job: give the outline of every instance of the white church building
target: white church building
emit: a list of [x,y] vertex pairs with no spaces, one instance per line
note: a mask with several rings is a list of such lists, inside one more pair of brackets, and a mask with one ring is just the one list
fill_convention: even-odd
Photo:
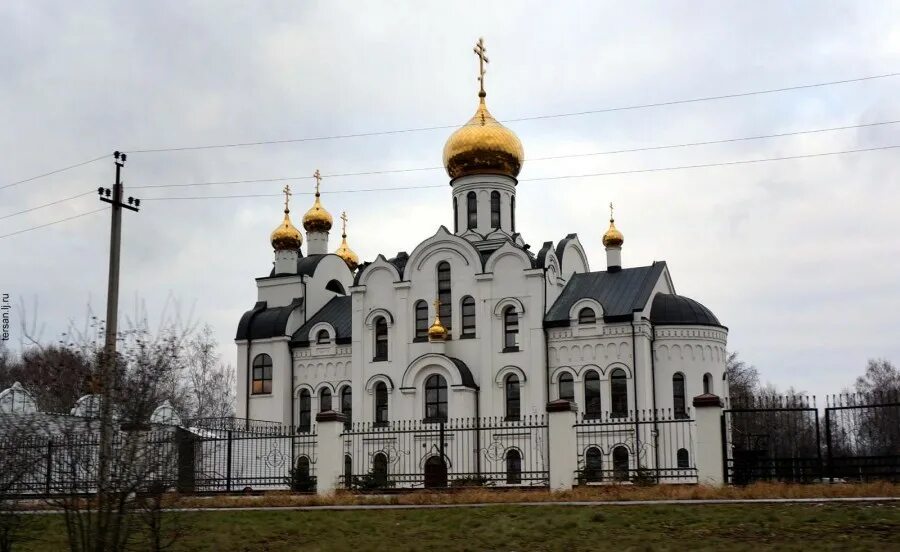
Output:
[[257,278],[258,302],[241,317],[237,330],[238,417],[274,421],[308,431],[319,412],[336,411],[355,422],[386,424],[400,420],[436,421],[489,416],[512,420],[545,412],[548,402],[571,399],[584,419],[653,409],[686,418],[691,398],[705,393],[728,397],[725,375],[727,328],[699,301],[678,295],[666,262],[632,267],[623,262],[624,237],[610,216],[608,229],[586,239],[602,239],[607,258],[589,260],[580,237],[559,228],[562,239],[546,242],[535,252],[526,245],[527,220],[516,220],[517,179],[525,155],[519,138],[489,114],[483,82],[474,116],[449,137],[442,153],[451,188],[446,207],[453,212],[453,228],[439,227],[407,252],[380,255],[362,264],[347,243],[345,216],[342,243],[332,252],[329,240],[334,220],[321,201],[317,174],[315,203],[302,218],[305,237],[292,225],[286,196],[283,223],[270,235],[275,260],[269,273]]

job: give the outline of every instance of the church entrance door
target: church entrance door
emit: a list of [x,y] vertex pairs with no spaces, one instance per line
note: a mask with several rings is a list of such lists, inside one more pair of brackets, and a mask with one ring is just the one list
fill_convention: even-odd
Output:
[[447,475],[447,465],[443,458],[437,456],[433,456],[426,461],[424,468],[424,472],[425,480],[424,484],[426,488],[431,488],[446,487],[448,482]]

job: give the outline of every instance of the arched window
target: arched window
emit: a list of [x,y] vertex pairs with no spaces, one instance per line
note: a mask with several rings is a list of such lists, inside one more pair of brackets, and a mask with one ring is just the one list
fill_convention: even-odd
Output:
[[520,384],[518,376],[514,374],[510,374],[505,379],[505,394],[506,406],[505,408],[507,420],[518,420],[520,416]]
[[475,302],[474,298],[470,296],[465,296],[462,301],[461,305],[462,323],[462,330],[461,337],[475,337],[476,333],[476,325]]
[[426,340],[428,332],[428,307],[427,302],[423,300],[420,300],[415,303],[415,340]]
[[300,456],[297,461],[297,478],[302,481],[308,481],[310,478],[310,459],[306,456]]
[[621,445],[615,447],[612,452],[613,472],[614,479],[618,481],[627,481],[629,478],[629,453],[626,447]]
[[601,413],[601,402],[600,375],[594,370],[589,370],[584,377],[584,389],[585,411],[586,416],[592,418],[600,417]]
[[341,412],[346,416],[345,425],[349,426],[352,421],[352,390],[350,385],[346,385],[341,388],[340,394]]
[[713,393],[713,379],[711,374],[705,373],[703,376],[703,393],[706,394]]
[[454,233],[457,234],[459,227],[458,208],[458,204],[457,197],[453,196],[453,206],[454,228]]
[[388,463],[387,456],[383,453],[378,453],[374,455],[372,462],[372,468],[373,478],[377,486],[382,487],[387,487]]
[[438,298],[440,302],[440,308],[439,313],[443,326],[449,331],[451,328],[452,316],[451,268],[449,262],[443,261],[438,264],[437,270],[438,286]]
[[467,195],[467,229],[473,229],[477,227],[477,199],[475,191],[470,191]]
[[626,417],[628,413],[627,377],[625,371],[620,368],[612,370],[610,377],[611,399],[611,416],[616,417]]
[[595,312],[592,308],[587,307],[580,309],[578,316],[578,324],[592,324],[596,323],[596,316]]
[[386,361],[388,357],[388,329],[386,319],[383,317],[378,317],[375,321],[374,325],[375,329],[375,345],[373,361]]
[[272,391],[272,368],[273,366],[271,357],[267,354],[260,354],[255,357],[252,364],[252,394],[270,394]]
[[332,410],[332,395],[331,390],[324,386],[319,393],[319,397],[320,403],[319,412],[324,412]]
[[511,209],[510,214],[511,228],[512,232],[515,232],[516,227],[515,222],[515,199],[514,195],[511,199]]
[[349,455],[344,455],[344,468],[343,472],[344,482],[346,488],[351,488],[353,482],[352,471],[352,457]]
[[522,480],[522,458],[520,452],[515,449],[509,449],[506,454],[506,484],[521,484]]
[[438,374],[433,374],[426,379],[425,384],[425,420],[431,422],[446,422],[448,417],[448,407],[447,384],[445,378]]
[[346,295],[346,291],[340,281],[336,280],[330,280],[326,286],[326,290],[342,295]]
[[383,382],[378,382],[375,386],[374,392],[375,398],[375,423],[379,425],[387,424],[388,420],[388,392],[387,385]]
[[685,394],[685,380],[684,375],[680,373],[676,373],[672,378],[673,394],[673,413],[676,418],[684,418],[688,415],[686,413]]
[[513,306],[508,306],[503,310],[504,332],[504,352],[517,351],[519,350],[517,342],[518,340],[518,315]]
[[427,488],[447,487],[447,464],[443,458],[435,455],[430,457],[425,463],[424,468],[424,486]]
[[599,448],[591,447],[585,452],[585,461],[584,478],[586,482],[598,482],[602,480],[603,466],[602,454]]
[[317,332],[316,343],[319,344],[330,344],[330,338],[327,330],[323,329]]
[[558,391],[559,399],[563,399],[571,401],[574,401],[575,396],[574,391],[574,382],[572,374],[565,372],[558,376]]
[[690,468],[689,454],[687,449],[682,448],[677,451],[677,467],[681,469]]
[[494,190],[491,194],[491,227],[494,229],[499,229],[501,225],[500,214],[500,193]]
[[299,432],[309,432],[311,429],[311,395],[308,389],[302,389],[300,393],[298,402],[299,404],[298,429]]

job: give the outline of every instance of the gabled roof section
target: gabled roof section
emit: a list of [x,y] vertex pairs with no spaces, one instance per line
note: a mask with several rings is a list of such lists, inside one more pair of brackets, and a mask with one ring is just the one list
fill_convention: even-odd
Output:
[[642,310],[648,302],[654,286],[666,268],[666,262],[660,261],[649,266],[628,268],[615,272],[605,271],[573,274],[559,297],[545,316],[545,327],[569,326],[569,313],[575,302],[585,298],[594,299],[602,305],[604,310],[604,321],[609,322],[630,320],[634,312]]
[[280,307],[267,308],[267,303],[263,301],[256,303],[254,308],[244,313],[239,323],[235,340],[247,340],[264,339],[279,336],[285,336],[287,323],[292,312],[303,304],[303,298],[295,298],[289,305]]
[[348,296],[339,296],[333,298],[294,333],[291,340],[291,345],[295,347],[308,347],[310,343],[310,331],[317,323],[326,322],[335,328],[335,341],[338,345],[351,343],[352,331],[352,298]]

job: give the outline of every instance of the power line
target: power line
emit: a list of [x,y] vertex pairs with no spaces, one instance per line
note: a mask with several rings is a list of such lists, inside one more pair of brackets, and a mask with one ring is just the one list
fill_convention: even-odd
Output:
[[98,157],[67,166],[34,176],[0,186],[0,190],[39,179],[48,176],[86,165],[103,159],[107,158],[107,155],[103,155]]
[[48,223],[28,228],[0,236],[0,239],[9,237],[42,228],[68,221],[100,212],[109,209],[108,207],[103,207],[103,208],[83,213]]
[[[579,116],[677,105],[776,93],[873,80],[900,76],[899,72],[855,78],[761,90],[727,94],[613,107],[573,112],[540,115],[506,119],[500,122],[518,122]],[[155,153],[230,148],[330,140],[365,137],[457,128],[462,125],[453,124],[367,132],[274,140],[267,140],[219,144],[129,150],[129,153]]]
[[[525,159],[525,162],[531,162],[617,154],[700,146],[793,136],[895,124],[900,123],[900,120],[887,121],[789,132],[743,137],[652,146],[624,149],[608,150],[596,152],[560,155]],[[276,182],[313,179],[313,176],[290,176],[284,177],[243,180],[217,181],[177,184],[165,184],[134,186],[135,189],[158,188],[169,188]],[[399,169],[388,169],[354,172],[327,174],[323,177],[332,178],[403,173],[422,171],[444,170],[443,166],[426,167]],[[303,195],[301,191],[296,195]]]
[[87,192],[82,193],[66,198],[47,203],[37,206],[12,213],[6,215],[0,216],[0,220],[8,218],[33,211],[43,208],[61,203],[67,201],[75,199],[91,194],[96,193],[95,189]]
[[[590,177],[599,177],[632,174],[706,168],[782,161],[878,151],[900,148],[900,144],[885,146],[847,150],[755,159],[687,165],[592,173],[538,177],[518,180],[521,182],[535,182]],[[252,198],[261,197],[280,197],[282,194],[247,194],[245,195],[210,196],[168,197],[146,198],[142,201],[185,200],[222,199]],[[430,188],[447,187],[446,183],[441,185],[407,186],[401,187],[333,190],[329,192],[321,192],[330,194],[410,190],[416,190]]]

